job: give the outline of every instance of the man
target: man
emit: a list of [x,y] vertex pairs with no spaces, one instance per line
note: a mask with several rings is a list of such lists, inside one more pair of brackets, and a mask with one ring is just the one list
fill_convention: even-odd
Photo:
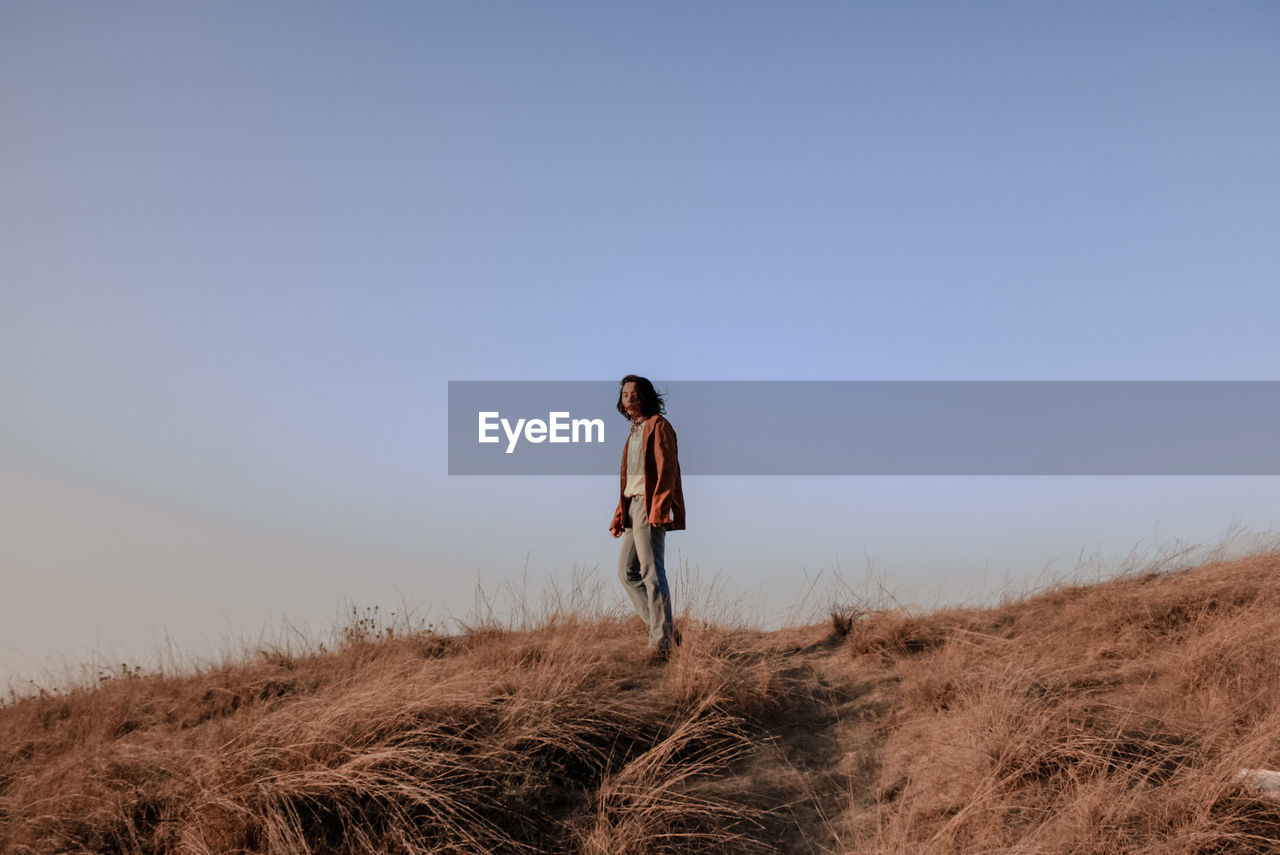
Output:
[[623,538],[618,573],[637,611],[648,627],[648,644],[655,659],[667,659],[673,644],[680,644],[680,636],[673,626],[671,602],[664,561],[666,531],[685,529],[685,514],[675,431],[664,417],[664,400],[647,378],[628,374],[622,381],[617,406],[618,411],[632,422],[632,429],[622,454],[620,499],[610,527],[612,536]]

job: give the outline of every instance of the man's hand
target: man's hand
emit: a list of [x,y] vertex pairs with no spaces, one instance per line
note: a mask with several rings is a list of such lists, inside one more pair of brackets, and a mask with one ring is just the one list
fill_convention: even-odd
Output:
[[623,534],[623,527],[619,522],[615,521],[611,522],[610,531],[612,537],[617,538]]

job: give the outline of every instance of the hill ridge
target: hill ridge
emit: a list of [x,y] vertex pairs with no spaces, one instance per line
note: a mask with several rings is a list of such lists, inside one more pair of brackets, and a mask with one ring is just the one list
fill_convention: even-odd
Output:
[[1280,667],[1269,653],[1280,640],[1280,553],[1269,552],[1181,571],[1137,573],[1093,585],[1061,586],[989,608],[952,608],[922,613],[848,603],[833,609],[830,623],[763,632],[683,617],[685,643],[666,665],[647,664],[636,626],[617,615],[553,611],[541,625],[519,630],[484,624],[459,635],[392,632],[355,621],[336,650],[263,650],[246,662],[176,675],[125,674],[95,687],[14,699],[0,708],[0,844],[6,852],[531,852],[634,853],[671,852],[1266,852],[1280,849],[1280,807],[1239,787],[1240,769],[1280,767]]

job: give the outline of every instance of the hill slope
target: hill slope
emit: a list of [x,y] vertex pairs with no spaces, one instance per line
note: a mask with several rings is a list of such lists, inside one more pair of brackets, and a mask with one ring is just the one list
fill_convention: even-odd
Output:
[[1173,574],[1133,576],[1089,587],[1059,588],[998,607],[919,614],[838,609],[830,624],[763,633],[685,621],[685,644],[666,665],[646,664],[638,627],[618,618],[556,613],[532,631],[480,627],[459,636],[390,633],[356,623],[337,651],[263,651],[253,662],[176,676],[122,674],[98,687],[12,700],[0,709],[0,844],[6,852],[572,852],[620,854],[665,852],[1267,852],[1280,850],[1280,807],[1240,789],[1234,778],[1242,767],[1280,767],[1280,555],[1268,554]]

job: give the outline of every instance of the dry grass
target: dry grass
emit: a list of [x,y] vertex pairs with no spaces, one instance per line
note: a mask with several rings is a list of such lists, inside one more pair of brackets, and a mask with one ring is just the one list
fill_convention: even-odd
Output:
[[836,609],[831,624],[766,633],[685,617],[684,644],[664,666],[646,663],[639,625],[553,593],[550,606],[510,627],[485,619],[455,635],[381,623],[358,613],[325,648],[262,651],[249,660],[164,676],[124,672],[99,685],[13,699],[0,708],[0,849],[6,852],[374,853],[937,852],[1270,852],[1280,850],[1280,806],[1241,791],[1234,777],[1241,768],[1280,768],[1280,764],[1280,554],[1262,554],[1182,572],[1136,575],[1087,587],[1061,587],[998,607],[922,614],[848,606]]
[[1273,653],[1280,641],[1280,555],[1261,555],[1179,573],[1141,575],[1089,587],[1063,588],[991,610],[938,613],[921,619],[885,615],[851,631],[851,649],[892,684],[892,712],[883,723],[885,737],[875,810],[852,819],[859,852],[1274,852],[1280,849],[1280,815],[1275,806],[1239,792],[1232,778],[1242,768],[1280,766],[1280,660]]

